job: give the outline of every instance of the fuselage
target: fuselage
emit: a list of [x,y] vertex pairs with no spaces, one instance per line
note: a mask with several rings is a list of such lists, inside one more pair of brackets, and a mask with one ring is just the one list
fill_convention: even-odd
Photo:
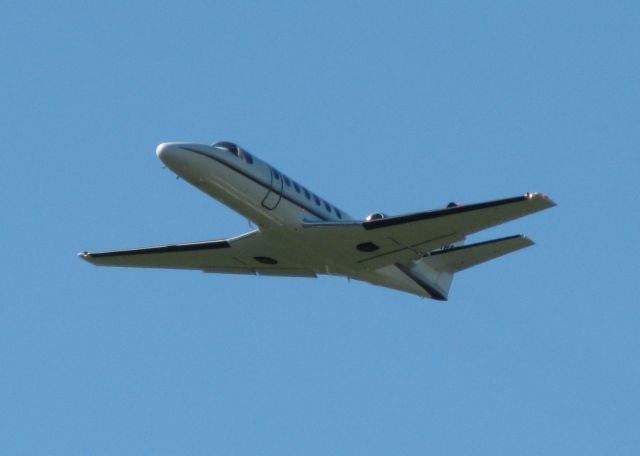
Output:
[[179,176],[201,190],[257,224],[262,229],[273,227],[284,227],[296,230],[305,222],[347,222],[353,219],[347,214],[279,171],[274,167],[232,143],[220,142],[210,146],[191,143],[164,143],[157,146],[156,154],[164,164]]

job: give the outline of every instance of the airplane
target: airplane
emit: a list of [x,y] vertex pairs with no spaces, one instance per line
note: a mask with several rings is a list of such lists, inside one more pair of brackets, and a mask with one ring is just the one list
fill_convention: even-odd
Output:
[[516,197],[465,205],[450,203],[443,208],[422,212],[391,216],[376,212],[361,220],[351,216],[235,143],[222,141],[210,145],[191,143],[167,142],[157,146],[156,153],[159,159],[178,176],[253,222],[258,228],[234,238],[92,253],[82,251],[80,258],[98,266],[183,269],[217,273],[245,274],[265,276],[314,277],[321,275],[341,276],[441,301],[447,301],[454,273],[532,245],[533,241],[521,234],[464,245],[467,236],[490,227],[555,206],[554,202],[545,195],[531,192]]

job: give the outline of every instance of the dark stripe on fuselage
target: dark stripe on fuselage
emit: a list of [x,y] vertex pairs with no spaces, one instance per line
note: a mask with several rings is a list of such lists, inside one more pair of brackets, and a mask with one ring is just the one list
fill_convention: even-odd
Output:
[[121,256],[167,253],[180,252],[190,252],[204,250],[211,250],[216,249],[229,248],[230,246],[229,242],[225,241],[207,241],[201,242],[183,244],[171,245],[156,247],[136,249],[95,253],[87,253],[86,256],[93,258],[101,258],[119,256]]
[[180,146],[181,148],[213,160],[223,165],[249,179],[255,183],[264,187],[268,191],[270,191],[280,196],[291,203],[312,214],[321,219],[326,221],[330,219],[299,202],[291,198],[283,192],[279,192],[264,182],[236,167],[205,152],[190,147]]
[[412,214],[401,216],[389,217],[375,220],[363,223],[363,227],[368,230],[386,227],[412,222],[447,216],[476,210],[489,208],[524,201],[528,199],[526,196],[522,196],[489,202],[449,208]]

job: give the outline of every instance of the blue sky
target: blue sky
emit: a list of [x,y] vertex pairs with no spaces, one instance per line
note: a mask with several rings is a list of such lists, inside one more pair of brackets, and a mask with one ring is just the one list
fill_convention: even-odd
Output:
[[[3,175],[0,276],[0,446],[2,454],[47,455],[178,454],[637,454],[640,449],[639,344],[638,204],[640,91],[640,8],[636,2],[207,2],[61,2],[6,2],[0,16],[0,87]],[[558,207],[474,236],[474,241],[524,232],[538,245],[457,275],[447,304],[337,278],[303,279],[215,276],[196,272],[99,269],[78,260],[76,252],[228,237],[248,230],[247,221],[171,175],[155,157],[155,146],[162,141],[212,142],[234,140],[344,210],[362,217],[375,210],[396,214],[541,191],[556,199]]]

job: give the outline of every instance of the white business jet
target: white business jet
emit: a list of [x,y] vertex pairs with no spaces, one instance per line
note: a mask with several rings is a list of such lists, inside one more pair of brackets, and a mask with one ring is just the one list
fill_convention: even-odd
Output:
[[542,194],[528,193],[522,196],[468,205],[452,203],[441,209],[396,216],[374,213],[362,220],[355,219],[265,162],[233,143],[219,142],[210,146],[190,143],[164,143],[157,146],[156,155],[177,175],[255,223],[258,229],[231,239],[207,241],[95,253],[83,252],[78,256],[94,265],[107,266],[201,270],[205,272],[279,276],[316,277],[321,274],[347,277],[437,300],[447,300],[453,276],[457,272],[533,244],[527,237],[518,235],[463,246],[466,235],[554,206],[554,202]]

